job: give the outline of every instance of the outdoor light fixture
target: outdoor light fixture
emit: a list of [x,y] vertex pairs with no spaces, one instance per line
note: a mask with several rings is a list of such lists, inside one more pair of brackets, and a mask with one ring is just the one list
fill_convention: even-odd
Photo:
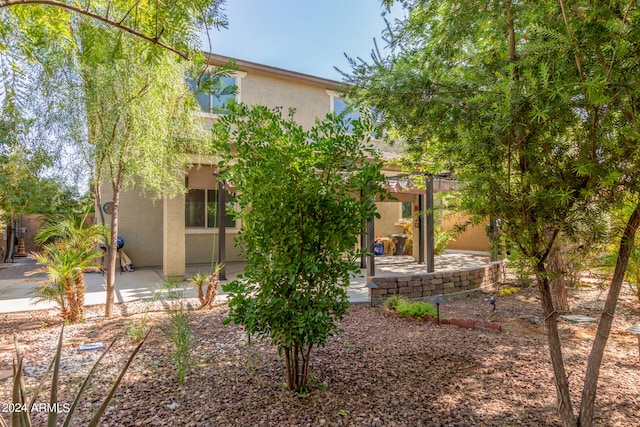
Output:
[[431,299],[432,304],[436,304],[437,312],[437,322],[439,326],[440,324],[440,313],[439,308],[440,304],[444,304],[446,302],[442,297],[438,295]]
[[489,301],[492,306],[493,306],[493,309],[495,312],[496,308],[496,300],[495,296],[491,295],[493,296],[491,296]]

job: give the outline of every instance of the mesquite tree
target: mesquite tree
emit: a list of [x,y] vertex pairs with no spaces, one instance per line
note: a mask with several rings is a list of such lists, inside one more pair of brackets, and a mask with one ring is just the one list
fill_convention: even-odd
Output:
[[[383,180],[376,152],[367,146],[371,132],[360,122],[354,122],[352,131],[340,119],[329,116],[308,130],[295,123],[291,115],[287,119],[263,106],[252,107],[234,106],[230,115],[222,118],[213,131],[225,160],[222,169],[228,168],[223,178],[231,181],[236,188],[241,228],[237,239],[247,260],[244,277],[222,287],[229,295],[229,318],[225,321],[243,325],[248,334],[264,338],[277,347],[286,360],[288,388],[300,392],[306,388],[311,352],[314,346],[323,346],[328,338],[339,331],[338,324],[349,308],[347,289],[351,275],[359,272],[356,261],[360,252],[355,248],[364,221],[371,219],[376,214],[374,198],[383,191]],[[366,197],[359,198],[362,189]]]
[[453,170],[462,184],[461,205],[476,216],[500,218],[502,230],[534,264],[547,326],[550,355],[558,394],[559,414],[564,426],[586,426],[592,423],[598,372],[611,326],[621,282],[639,219],[638,208],[629,218],[620,246],[618,261],[589,360],[578,417],[574,414],[557,321],[558,313],[551,295],[549,256],[559,235],[585,237],[582,233],[600,225],[602,214],[618,204],[625,192],[637,200],[638,139],[640,92],[637,80],[640,49],[637,2],[566,1],[460,0],[446,1],[412,0],[402,1],[407,10],[406,19],[392,23],[388,35],[389,47],[384,56],[375,51],[371,64],[354,59],[350,81],[355,87],[351,96],[382,111],[384,121],[404,138],[412,155]]

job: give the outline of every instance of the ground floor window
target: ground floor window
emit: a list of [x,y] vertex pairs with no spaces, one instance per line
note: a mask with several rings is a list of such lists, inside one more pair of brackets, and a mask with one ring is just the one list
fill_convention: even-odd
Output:
[[[185,227],[196,227],[211,228],[218,227],[218,221],[217,217],[218,207],[218,190],[190,189],[185,198]],[[225,191],[225,205],[226,209],[225,216],[225,228],[236,228],[236,220],[234,219],[235,203],[234,197],[229,193]]]

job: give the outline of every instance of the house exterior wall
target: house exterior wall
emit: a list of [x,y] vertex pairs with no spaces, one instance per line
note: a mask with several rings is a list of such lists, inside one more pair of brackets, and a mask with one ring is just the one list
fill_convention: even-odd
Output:
[[[217,231],[215,233],[199,234],[191,234],[187,233],[185,241],[187,264],[210,264],[212,261],[212,256],[215,250],[215,262],[218,258],[218,235]],[[235,247],[234,239],[238,233],[234,231],[225,233],[226,237],[225,243],[226,253],[226,262],[242,261],[244,259],[240,255],[240,248]]]
[[[124,250],[132,260],[135,267],[154,267],[163,265],[163,201],[154,201],[142,195],[136,190],[122,192],[120,201],[118,234],[125,240]],[[109,186],[103,186],[102,193],[103,203],[112,200],[112,192]],[[105,221],[110,222],[110,216],[105,213]],[[95,215],[99,218],[99,214]]]
[[251,105],[261,104],[271,108],[278,108],[286,118],[290,108],[295,109],[294,120],[305,128],[309,128],[313,125],[316,118],[323,117],[330,112],[331,98],[327,92],[327,88],[319,86],[304,84],[275,76],[249,72],[242,80],[241,95],[242,102]]

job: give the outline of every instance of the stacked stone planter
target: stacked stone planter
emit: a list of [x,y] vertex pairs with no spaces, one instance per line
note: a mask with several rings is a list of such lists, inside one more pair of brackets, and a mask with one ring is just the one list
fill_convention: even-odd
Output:
[[387,298],[393,295],[399,295],[409,300],[425,300],[432,296],[462,292],[495,287],[499,281],[502,262],[494,262],[482,267],[477,267],[452,271],[447,271],[404,276],[376,276],[367,278],[367,282],[373,283],[378,287],[370,289],[370,297],[373,305],[380,304]]

